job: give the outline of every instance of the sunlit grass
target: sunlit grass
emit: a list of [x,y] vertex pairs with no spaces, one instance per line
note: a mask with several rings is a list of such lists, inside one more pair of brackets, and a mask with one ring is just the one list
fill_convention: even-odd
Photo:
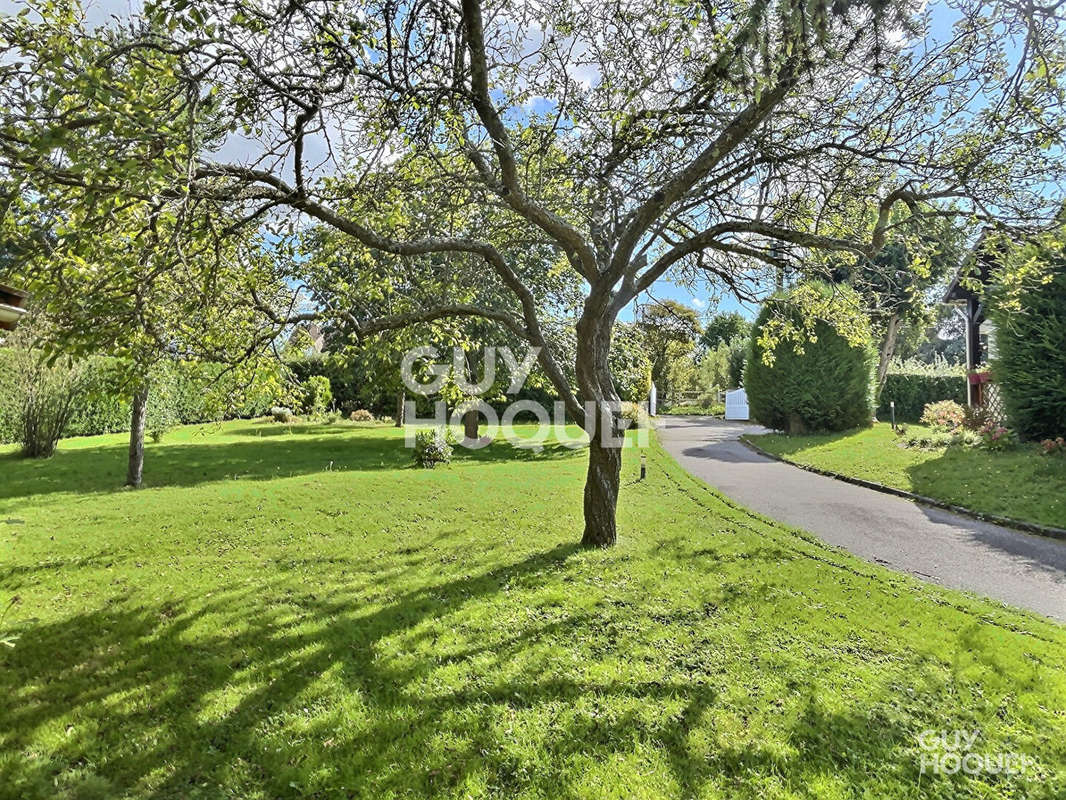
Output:
[[[1013,451],[994,452],[957,446],[935,449],[903,448],[888,424],[880,423],[869,429],[838,434],[795,436],[772,434],[749,437],[759,447],[798,463],[877,482],[981,512],[1066,528],[1066,459],[1041,455],[1035,445],[1024,445]],[[922,426],[908,425],[909,432],[922,431]]]
[[[1061,797],[1066,789],[1066,631],[1046,620],[888,573],[739,508],[687,475],[655,444],[649,450],[648,480],[638,482],[635,450],[625,460],[618,547],[603,552],[577,549],[585,453],[552,446],[537,454],[498,444],[430,472],[413,468],[400,431],[374,427],[241,424],[178,431],[163,445],[149,445],[144,491],[120,490],[124,461],[122,436],[65,442],[55,460],[33,463],[0,456],[0,598],[22,598],[5,624],[21,637],[0,655],[0,798],[194,798],[499,797],[546,798]],[[1033,777],[919,775],[919,733],[928,729],[981,729],[979,752],[1018,751],[1037,759]]]

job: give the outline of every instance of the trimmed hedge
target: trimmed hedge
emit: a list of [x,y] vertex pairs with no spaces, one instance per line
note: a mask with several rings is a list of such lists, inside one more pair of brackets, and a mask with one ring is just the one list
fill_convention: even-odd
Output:
[[966,377],[960,374],[936,374],[912,372],[895,372],[889,371],[883,388],[877,412],[879,419],[889,420],[891,412],[889,403],[894,400],[897,421],[918,422],[926,405],[932,403],[950,400],[962,405],[966,405]]
[[[778,295],[764,305],[752,329],[751,350],[744,373],[744,382],[752,417],[765,426],[795,434],[810,431],[835,431],[871,425],[873,415],[873,380],[875,353],[870,341],[868,322],[848,290],[819,283],[797,285],[785,295]],[[763,346],[759,341],[768,325],[779,325],[783,319],[797,331],[807,331],[807,335],[798,343],[787,338],[778,341],[772,351],[772,364],[765,363]],[[845,329],[857,331],[854,344],[837,331]],[[819,317],[831,313],[834,325]]]

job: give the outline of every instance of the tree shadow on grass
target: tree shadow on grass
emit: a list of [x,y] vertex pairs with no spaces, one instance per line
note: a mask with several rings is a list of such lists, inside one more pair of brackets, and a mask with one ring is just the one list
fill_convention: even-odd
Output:
[[[351,427],[305,426],[304,437],[283,439],[273,433],[261,437],[250,434],[248,439],[213,443],[209,440],[195,443],[169,442],[148,445],[145,458],[144,488],[186,487],[226,480],[266,480],[331,471],[350,472],[415,468],[411,451],[391,429],[364,429],[348,437],[334,434],[354,432]],[[60,493],[80,494],[125,491],[126,447],[118,444],[60,450],[49,460],[23,459],[14,454],[0,456],[0,500]],[[580,452],[552,443],[539,451],[513,446],[502,440],[479,450],[455,449],[455,469],[468,462],[539,461],[569,457]]]
[[[576,611],[544,588],[567,585],[576,544],[542,550],[474,574],[443,566],[423,584],[434,547],[387,552],[376,570],[361,570],[359,561],[295,559],[284,575],[273,573],[255,585],[233,585],[200,601],[158,599],[138,607],[121,602],[25,630],[16,650],[0,653],[0,683],[9,701],[0,710],[4,747],[0,784],[18,798],[135,796],[140,798],[453,796],[479,784],[486,795],[579,796],[573,764],[608,765],[648,749],[661,753],[682,796],[696,796],[711,781],[731,786],[785,775],[797,787],[811,776],[848,769],[863,777],[870,766],[895,759],[912,734],[902,725],[855,710],[829,711],[819,703],[808,672],[776,673],[784,697],[799,690],[809,693],[804,707],[775,743],[721,737],[712,747],[700,738],[718,736],[712,716],[722,711],[722,655],[706,632],[707,617],[753,601],[735,586],[709,607],[650,616],[638,602]],[[646,628],[669,636],[671,651],[649,655],[618,653],[615,635]],[[628,677],[641,672],[642,658],[680,667],[669,677]],[[587,664],[570,664],[565,652],[588,640]],[[531,753],[515,746],[516,737],[541,737]],[[507,558],[504,544],[489,549],[491,558]]]

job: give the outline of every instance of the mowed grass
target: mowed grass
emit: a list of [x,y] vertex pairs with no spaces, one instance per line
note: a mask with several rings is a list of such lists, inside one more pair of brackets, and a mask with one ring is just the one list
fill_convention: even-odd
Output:
[[[122,436],[70,441],[47,463],[0,457],[0,597],[22,598],[3,625],[21,636],[13,649],[0,648],[0,796],[7,798],[806,798],[1060,798],[1066,795],[1066,629],[1049,621],[889,573],[745,511],[688,476],[653,443],[646,481],[638,481],[636,450],[625,457],[618,546],[602,552],[577,548],[585,454],[553,446],[537,454],[498,444],[431,472],[412,468],[399,431],[387,428],[307,427],[241,422],[206,429],[186,428],[148,449],[145,490],[117,491],[125,467]],[[980,731],[977,754],[1020,753],[1035,760],[1026,775],[921,775],[919,735],[927,729]]]
[[[1044,456],[1031,444],[1006,452],[994,452],[957,446],[933,449],[902,448],[888,423],[878,423],[868,429],[835,434],[798,436],[775,434],[748,437],[761,448],[794,462],[880,483],[978,511],[1066,529],[1066,459]],[[917,425],[907,425],[910,432],[925,429]]]

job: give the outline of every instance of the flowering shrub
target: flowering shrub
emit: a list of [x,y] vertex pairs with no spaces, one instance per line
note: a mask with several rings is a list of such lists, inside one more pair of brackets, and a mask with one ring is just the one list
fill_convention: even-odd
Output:
[[415,437],[414,460],[423,467],[432,469],[439,463],[450,463],[453,451],[450,440],[451,436],[442,427],[437,429],[416,431]]
[[1066,456],[1066,439],[1061,436],[1054,439],[1046,439],[1040,442],[1041,453],[1044,455],[1051,455]]
[[924,407],[920,421],[940,431],[954,431],[962,426],[965,418],[965,411],[961,405],[951,400],[946,400],[928,404]]
[[983,426],[978,430],[978,434],[981,438],[982,446],[987,450],[998,451],[1010,449],[1016,446],[1018,442],[1017,433],[1003,426],[989,423]]
[[354,422],[370,422],[375,420],[374,415],[369,411],[365,409],[357,409],[359,410],[352,411],[349,418]]

